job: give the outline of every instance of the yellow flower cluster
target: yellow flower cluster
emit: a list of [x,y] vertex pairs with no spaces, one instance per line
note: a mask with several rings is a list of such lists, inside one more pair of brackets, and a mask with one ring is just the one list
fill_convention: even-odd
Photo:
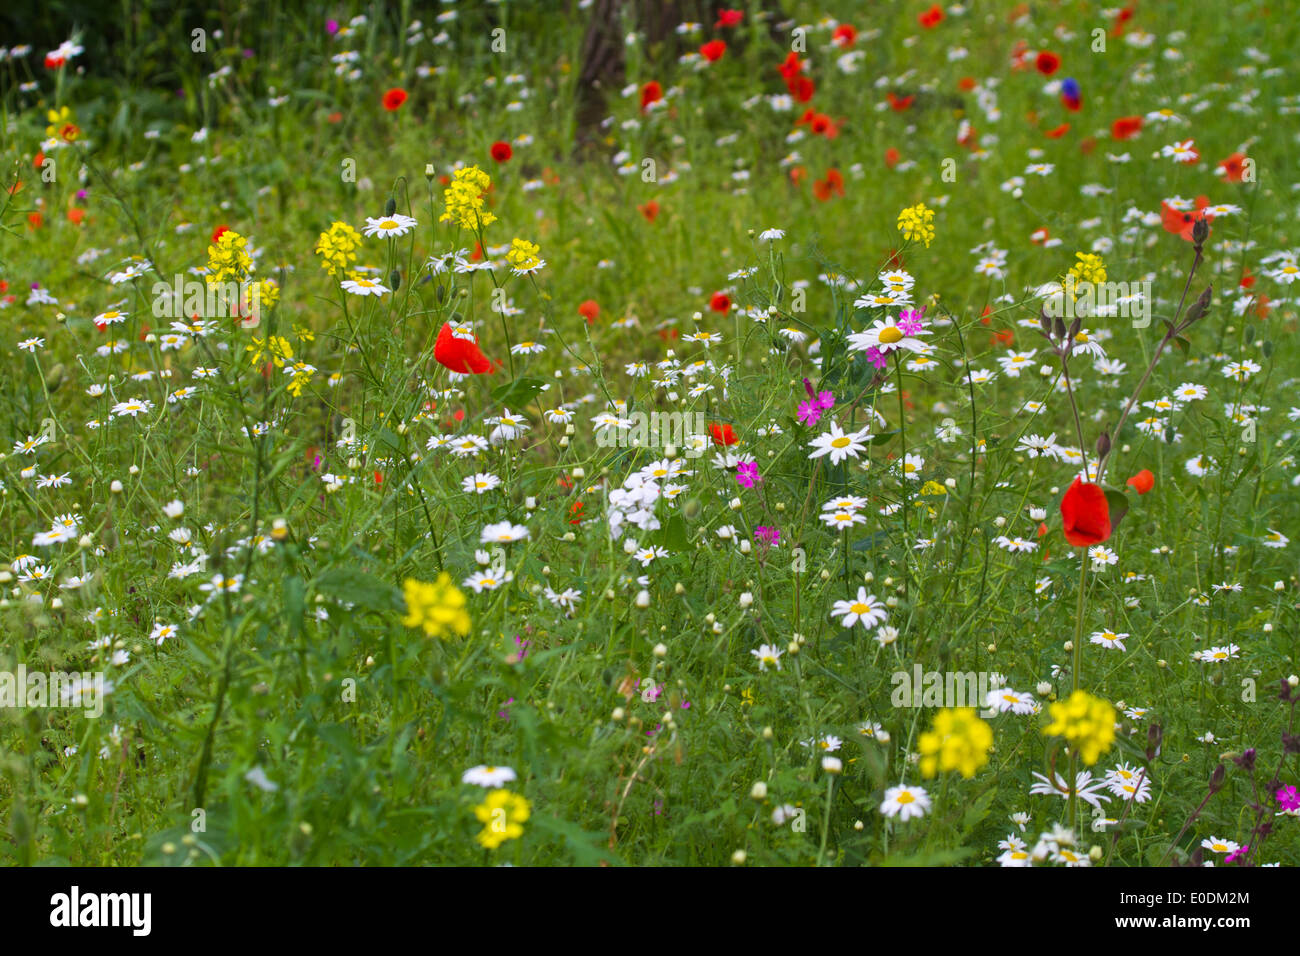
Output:
[[1043,730],[1046,735],[1063,737],[1078,754],[1086,767],[1095,764],[1102,754],[1108,750],[1115,736],[1116,713],[1111,703],[1077,689],[1066,701],[1051,703],[1049,712],[1053,722]]
[[466,608],[467,602],[465,596],[454,584],[448,573],[442,571],[434,583],[427,583],[408,578],[403,585],[407,614],[402,623],[408,627],[421,628],[428,637],[445,638],[453,634],[468,635],[470,628],[470,619]]
[[475,817],[486,826],[477,836],[478,843],[489,849],[494,849],[507,840],[520,838],[523,834],[523,823],[529,819],[531,808],[529,801],[523,796],[504,789],[493,789],[482,803],[474,807]]
[[936,235],[933,225],[934,212],[923,203],[903,209],[898,216],[897,225],[906,240],[922,240],[927,248]]
[[234,231],[227,229],[214,244],[209,246],[208,255],[209,259],[206,280],[211,286],[228,281],[243,282],[252,268],[252,260],[246,250],[247,239]]
[[444,192],[445,211],[438,221],[453,221],[463,228],[476,229],[480,221],[483,226],[489,225],[497,220],[492,213],[483,211],[484,202],[483,195],[491,186],[490,176],[476,166],[471,166],[455,171],[452,182]]
[[285,337],[272,335],[266,341],[256,338],[252,338],[252,343],[246,347],[246,351],[253,353],[250,361],[254,365],[258,365],[262,360],[265,353],[269,353],[271,359],[277,368],[283,368],[286,362],[293,359],[293,349],[291,344]]
[[309,383],[316,370],[313,366],[301,361],[293,363],[291,376],[287,391],[295,397],[299,397],[304,386]]
[[347,270],[350,261],[357,260],[356,249],[360,246],[361,236],[352,226],[340,221],[335,221],[327,231],[320,234],[314,252],[322,257],[321,267],[331,276],[336,276],[342,271]]
[[1077,282],[1101,283],[1106,281],[1107,274],[1103,259],[1100,255],[1090,253],[1076,252],[1076,257],[1079,261],[1070,269],[1068,274],[1074,276]]
[[942,709],[936,716],[932,730],[922,734],[917,744],[921,757],[920,766],[923,777],[934,777],[938,771],[958,770],[965,778],[972,778],[977,770],[988,762],[988,752],[993,744],[993,734],[989,725],[978,717],[974,708]]
[[521,274],[533,271],[540,267],[543,263],[539,256],[540,250],[539,246],[526,240],[514,238],[510,249],[506,255],[507,260],[512,267]]
[[67,142],[72,142],[79,136],[80,131],[75,122],[75,116],[66,104],[57,111],[53,109],[48,110],[47,117],[49,124],[46,129],[46,138],[59,138]]

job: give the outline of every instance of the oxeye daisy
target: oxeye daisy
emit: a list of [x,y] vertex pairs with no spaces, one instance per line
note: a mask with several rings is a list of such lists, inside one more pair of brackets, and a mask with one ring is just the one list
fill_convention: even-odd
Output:
[[922,327],[918,313],[905,311],[898,321],[878,320],[869,328],[848,337],[850,351],[866,352],[874,347],[882,356],[898,350],[915,351],[925,351],[927,345],[917,337],[931,333]]
[[931,801],[926,791],[919,787],[899,786],[888,788],[885,792],[883,801],[880,806],[880,812],[888,817],[896,817],[903,822],[924,816],[931,806]]
[[396,238],[404,235],[417,225],[417,221],[413,218],[399,214],[394,214],[389,216],[374,218],[367,217],[366,224],[362,231],[363,235],[367,237],[379,236],[383,238]]
[[870,435],[870,427],[865,427],[855,432],[844,432],[837,423],[832,421],[830,431],[816,437],[808,446],[814,450],[807,457],[814,458],[830,455],[832,464],[837,464],[849,457],[856,459],[860,453],[867,449],[863,441]]
[[873,595],[868,595],[865,588],[859,586],[856,599],[835,601],[831,611],[832,617],[839,617],[841,626],[849,629],[860,622],[864,628],[869,629],[883,622],[887,616],[884,604]]
[[379,297],[389,292],[388,288],[381,283],[363,276],[341,281],[341,287],[348,293],[361,296],[367,296],[371,295]]

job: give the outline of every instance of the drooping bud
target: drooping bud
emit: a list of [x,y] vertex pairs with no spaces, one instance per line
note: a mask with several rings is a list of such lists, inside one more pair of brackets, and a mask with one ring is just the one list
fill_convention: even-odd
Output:
[[1199,253],[1203,244],[1208,237],[1209,231],[1209,222],[1203,217],[1199,217],[1193,225],[1192,237],[1196,251]]
[[1154,724],[1149,727],[1147,743],[1145,754],[1148,761],[1152,761],[1159,755],[1162,741],[1162,727],[1158,724]]
[[385,217],[390,217],[395,214],[396,206],[396,201],[394,197],[390,195],[390,196],[386,202],[384,209],[384,213]]
[[1180,331],[1187,328],[1205,314],[1211,301],[1212,293],[1212,286],[1208,286],[1193,304],[1188,308],[1185,319],[1181,326]]
[[1225,766],[1221,763],[1218,764],[1213,772],[1209,782],[1209,791],[1211,794],[1216,793],[1222,788],[1226,774]]
[[1097,440],[1096,446],[1098,459],[1102,460],[1106,458],[1111,448],[1111,442],[1108,432],[1103,430]]

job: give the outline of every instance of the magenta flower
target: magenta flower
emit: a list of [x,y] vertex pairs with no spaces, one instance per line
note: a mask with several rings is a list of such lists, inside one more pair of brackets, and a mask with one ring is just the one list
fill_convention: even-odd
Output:
[[774,527],[764,526],[759,526],[755,528],[754,538],[760,543],[769,546],[777,544],[780,538],[780,530]]
[[337,33],[339,29],[339,24],[336,20],[328,19],[326,25],[327,34],[333,35]]
[[872,346],[866,350],[865,355],[868,361],[877,369],[884,369],[887,365],[887,360],[884,354],[880,352],[877,347]]
[[1300,810],[1300,793],[1295,785],[1290,785],[1280,788],[1276,792],[1276,798],[1285,811],[1293,811]]
[[736,479],[741,486],[747,488],[752,488],[756,482],[761,482],[762,480],[758,473],[758,466],[756,462],[743,462],[738,465]]
[[1229,864],[1234,862],[1248,853],[1250,848],[1249,845],[1243,845],[1241,848],[1229,854],[1225,859],[1225,864]]
[[900,331],[909,336],[919,334],[923,329],[923,316],[925,308],[923,307],[919,310],[904,310],[900,315],[897,327]]
[[797,416],[802,423],[809,426],[815,425],[821,418],[822,413],[832,408],[835,402],[834,393],[829,391],[816,392],[808,379],[804,377],[803,384],[809,397],[808,401],[800,403]]

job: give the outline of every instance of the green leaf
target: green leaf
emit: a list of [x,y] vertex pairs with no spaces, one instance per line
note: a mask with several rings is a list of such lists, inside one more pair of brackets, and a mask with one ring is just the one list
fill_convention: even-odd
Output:
[[536,379],[524,377],[512,381],[496,388],[491,391],[490,396],[496,404],[509,408],[516,408],[526,406],[542,389],[545,383]]
[[376,610],[395,611],[401,609],[402,603],[400,593],[397,588],[375,576],[351,567],[339,567],[326,570],[316,581],[317,590],[341,601]]
[[1113,489],[1104,489],[1109,512],[1112,534],[1117,529],[1121,521],[1129,509],[1128,499],[1124,493]]

